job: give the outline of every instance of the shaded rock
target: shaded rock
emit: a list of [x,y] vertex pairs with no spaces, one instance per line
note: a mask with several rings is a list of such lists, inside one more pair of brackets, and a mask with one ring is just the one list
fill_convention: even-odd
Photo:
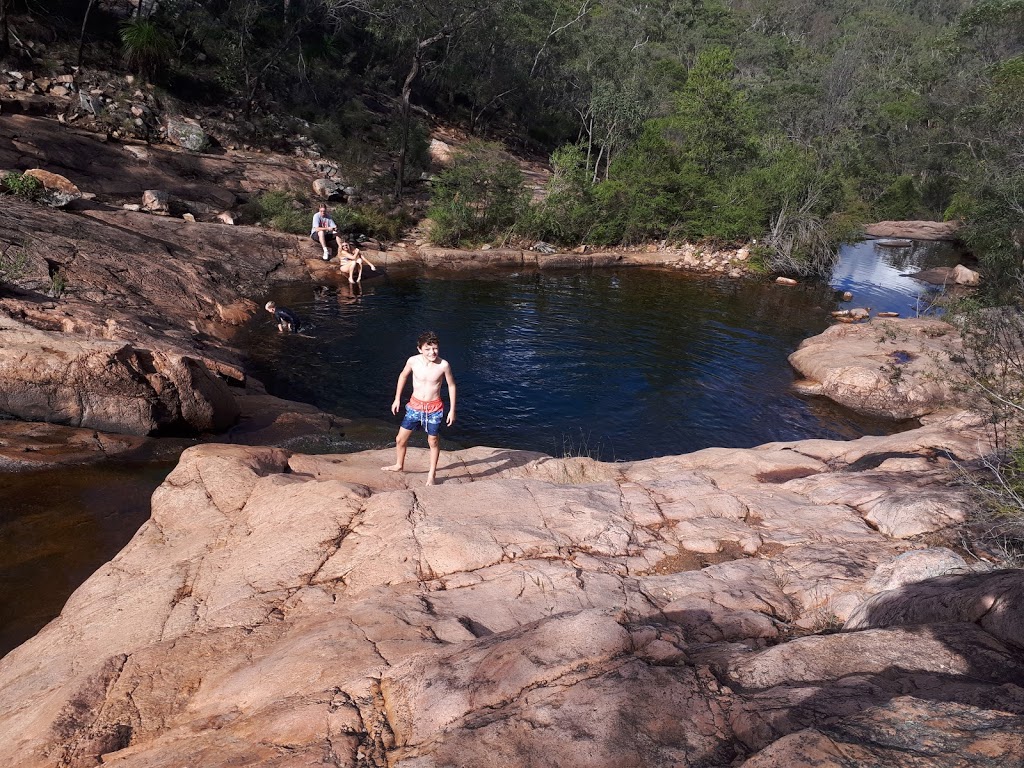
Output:
[[210,146],[210,139],[197,122],[183,119],[168,118],[165,123],[167,138],[173,143],[185,149],[195,152],[202,152]]
[[1017,758],[1024,747],[1024,718],[1019,714],[989,711],[984,708],[954,703],[928,701],[908,696],[901,696],[877,708],[829,724],[789,734],[741,764],[746,768],[845,768],[855,765],[859,768],[887,768],[906,765],[958,768],[995,768],[1019,762]]
[[863,603],[845,624],[845,630],[926,624],[937,622],[960,622],[975,623],[995,637],[1018,648],[1024,648],[1024,571],[1017,569],[979,574],[942,576],[878,593]]
[[161,190],[147,190],[143,193],[141,206],[145,210],[156,213],[168,213],[170,206],[170,197],[168,193]]
[[145,439],[137,436],[113,434],[46,423],[0,420],[0,469],[7,471],[22,471],[57,465],[103,461],[134,453],[145,445]]
[[35,330],[11,321],[0,321],[0,382],[0,412],[29,421],[46,421],[119,433],[146,435],[162,430],[214,431],[228,428],[238,417],[238,407],[226,386],[199,361],[180,356],[137,349],[123,343],[99,340],[87,340]]
[[344,200],[346,196],[346,184],[342,181],[333,179],[321,178],[313,180],[312,185],[313,193],[320,198],[329,201],[337,201]]

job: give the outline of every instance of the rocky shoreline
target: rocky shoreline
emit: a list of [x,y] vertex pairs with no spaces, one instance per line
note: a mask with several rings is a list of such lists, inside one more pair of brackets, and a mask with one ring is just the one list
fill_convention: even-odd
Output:
[[0,662],[0,746],[23,766],[230,764],[372,766],[518,765],[657,766],[839,766],[851,752],[859,765],[898,765],[907,750],[921,753],[921,765],[998,765],[1020,753],[1024,583],[1017,572],[992,571],[940,545],[943,530],[963,520],[968,499],[948,486],[951,458],[970,460],[984,443],[984,426],[965,414],[948,414],[910,432],[845,442],[813,440],[613,464],[481,447],[445,455],[437,487],[420,488],[426,452],[413,451],[407,477],[379,472],[387,451],[308,457],[271,448],[209,445],[189,449],[153,498],[152,516],[128,546],[75,592],[59,618]]
[[[49,121],[0,116],[0,167],[50,166],[93,195],[66,213],[5,197],[0,216],[0,243],[25,255],[28,272],[21,289],[0,294],[0,411],[57,424],[0,421],[0,466],[13,469],[138,452],[152,434],[226,429],[228,442],[190,447],[152,499],[152,515],[128,546],[75,592],[58,619],[0,661],[0,748],[21,766],[313,766],[739,766],[883,765],[1006,766],[1024,748],[1024,631],[1021,574],[967,561],[951,548],[950,531],[964,520],[970,500],[951,484],[955,466],[987,451],[985,424],[965,412],[945,410],[953,398],[928,367],[955,348],[955,335],[936,321],[884,321],[836,326],[793,353],[805,390],[872,413],[922,419],[915,430],[851,441],[808,440],[612,464],[481,447],[445,454],[437,488],[421,488],[424,453],[411,450],[408,476],[380,473],[386,451],[311,457],[266,446],[285,435],[325,433],[342,425],[316,409],[271,398],[246,373],[230,341],[269,284],[282,279],[335,279],[304,239],[262,229],[129,211],[122,206],[159,182],[177,199],[214,210],[254,188],[304,174],[300,161],[241,162],[239,153],[209,157],[153,146],[141,153],[82,134],[60,144]],[[449,251],[408,246],[381,253],[383,265],[456,269],[497,265],[547,267],[646,263],[734,276],[745,270],[746,253],[700,254],[693,249],[561,254],[511,250]],[[50,295],[56,273],[67,282],[62,295]]]

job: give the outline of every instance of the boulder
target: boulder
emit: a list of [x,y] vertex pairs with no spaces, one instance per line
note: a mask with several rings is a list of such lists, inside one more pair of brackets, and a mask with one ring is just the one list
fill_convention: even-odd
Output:
[[956,402],[956,394],[944,367],[960,347],[960,338],[953,327],[939,320],[918,318],[873,320],[866,323],[834,325],[820,335],[805,340],[789,358],[790,364],[823,395],[857,412],[877,417],[901,420],[918,417]]
[[313,181],[312,186],[313,193],[319,198],[330,201],[339,201],[346,199],[346,186],[344,182],[340,180],[324,178],[320,178]]
[[168,213],[170,208],[170,196],[166,191],[160,190],[147,190],[143,192],[141,205],[143,209],[155,213]]
[[435,138],[431,138],[428,148],[428,151],[431,161],[435,164],[441,167],[445,167],[451,163],[453,156],[453,150],[450,144]]
[[981,277],[979,273],[968,268],[959,263],[953,268],[952,275],[952,281],[959,285],[970,286],[978,286],[981,281]]
[[939,222],[935,221],[883,221],[868,225],[865,229],[866,234],[873,237],[888,238],[906,238],[916,240],[955,240],[961,223],[954,221]]
[[163,431],[198,432],[225,430],[238,418],[238,407],[227,386],[198,360],[178,355],[136,348],[122,342],[83,339],[63,334],[36,330],[11,320],[0,321],[0,412],[27,421],[42,421],[132,435],[148,435]]
[[794,279],[782,276],[776,278],[775,282],[780,285],[793,286],[797,285],[798,281]]
[[47,192],[47,201],[55,207],[62,207],[72,201],[83,197],[83,194],[77,186],[64,176],[37,168],[25,171],[24,175],[32,177],[39,181]]
[[168,118],[165,125],[168,140],[185,149],[195,152],[202,152],[210,146],[210,139],[198,122],[182,118]]

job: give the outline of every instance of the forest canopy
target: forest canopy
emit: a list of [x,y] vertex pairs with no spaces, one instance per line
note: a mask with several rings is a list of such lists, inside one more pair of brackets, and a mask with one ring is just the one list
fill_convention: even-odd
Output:
[[[555,170],[548,196],[539,205],[498,186],[521,183],[509,168],[485,160],[495,149],[484,141],[436,186],[438,214],[458,224],[440,233],[454,243],[480,241],[513,233],[560,243],[627,243],[655,239],[761,240],[767,268],[809,273],[827,264],[829,243],[867,219],[962,218],[965,238],[994,282],[1008,293],[1019,291],[1024,230],[1024,0],[405,0],[142,0],[141,8],[123,0],[49,0],[45,14],[36,0],[0,0],[0,55],[11,54],[9,25],[26,13],[78,50],[84,67],[122,61],[178,99],[211,103],[236,102],[254,126],[266,115],[290,115],[310,122],[323,146],[354,162],[368,141],[397,161],[395,195],[422,171],[423,114],[430,114],[513,150],[550,157]],[[474,216],[473,189],[487,196],[488,216]]]

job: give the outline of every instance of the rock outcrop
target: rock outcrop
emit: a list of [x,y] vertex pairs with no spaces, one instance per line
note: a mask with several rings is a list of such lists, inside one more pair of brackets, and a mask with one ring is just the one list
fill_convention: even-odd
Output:
[[883,221],[865,226],[865,233],[870,236],[888,238],[892,237],[919,240],[956,240],[960,224],[956,221],[937,222],[933,221]]
[[[407,476],[379,472],[388,451],[311,457],[268,448],[205,446],[190,449],[153,497],[152,517],[123,551],[74,593],[60,617],[0,662],[0,749],[20,766],[225,766],[234,764],[439,767],[448,765],[623,766],[845,766],[835,754],[864,754],[862,765],[890,765],[904,749],[923,755],[920,765],[988,766],[1018,754],[1021,722],[1020,572],[976,573],[952,553],[889,538],[867,516],[896,493],[925,495],[948,481],[949,455],[969,460],[980,447],[980,425],[961,415],[902,434],[843,442],[816,440],[613,464],[479,447],[443,456],[439,486],[422,488],[426,451],[410,451]],[[931,534],[957,513],[931,520]],[[939,592],[964,598],[928,601]]]
[[34,329],[0,317],[0,413],[28,421],[43,421],[110,432],[143,436],[160,432],[191,433],[221,431],[235,424],[240,410],[226,384],[208,370],[201,361],[177,354],[137,348],[122,342],[88,339]]
[[949,365],[950,354],[956,352],[961,342],[954,327],[940,320],[919,318],[902,319],[873,319],[867,323],[832,326],[823,333],[805,340],[789,358],[789,362],[805,379],[796,385],[803,393],[825,396],[854,411],[875,417],[898,420],[915,418],[953,404],[956,398],[951,379],[944,371]]

